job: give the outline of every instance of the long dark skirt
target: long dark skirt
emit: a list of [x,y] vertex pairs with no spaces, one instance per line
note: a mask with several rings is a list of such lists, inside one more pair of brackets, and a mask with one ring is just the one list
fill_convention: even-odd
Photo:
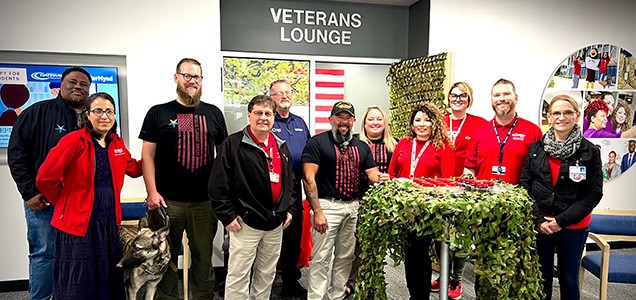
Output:
[[115,266],[123,256],[115,215],[115,203],[110,171],[106,149],[96,146],[95,197],[87,234],[83,237],[73,235],[57,230],[54,278],[54,299],[62,299],[77,300],[82,299],[99,300],[126,299],[123,280],[123,272]]

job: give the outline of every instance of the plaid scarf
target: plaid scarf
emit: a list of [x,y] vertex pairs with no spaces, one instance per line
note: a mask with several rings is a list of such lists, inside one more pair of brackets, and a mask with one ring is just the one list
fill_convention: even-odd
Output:
[[554,130],[552,127],[545,134],[543,139],[544,147],[544,151],[551,157],[558,159],[563,160],[570,157],[577,151],[580,146],[582,140],[582,136],[580,128],[578,124],[576,124],[567,139],[563,141],[559,141],[555,139]]

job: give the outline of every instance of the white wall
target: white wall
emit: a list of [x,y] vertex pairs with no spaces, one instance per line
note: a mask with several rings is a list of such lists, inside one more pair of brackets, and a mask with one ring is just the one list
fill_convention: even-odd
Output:
[[[222,96],[220,92],[220,13],[218,0],[168,1],[152,1],[146,0],[76,1],[62,0],[50,1],[23,0],[19,1],[1,1],[0,9],[0,50],[18,50],[127,55],[127,65],[130,149],[134,156],[141,158],[141,142],[137,138],[145,113],[153,105],[175,99],[175,86],[173,79],[176,64],[182,57],[194,57],[202,63],[205,78],[203,100],[222,107]],[[1,239],[4,246],[0,247],[0,281],[28,278],[28,250],[22,202],[6,165],[0,165],[0,217]],[[146,197],[142,179],[127,179],[122,197]]]
[[[521,116],[537,123],[542,93],[550,76],[564,58],[580,48],[592,43],[608,43],[618,45],[636,54],[636,40],[633,36],[633,30],[636,26],[636,2],[628,0],[591,1],[587,0],[538,0],[534,1],[510,0],[484,0],[480,1],[452,0],[439,1],[431,0],[431,10],[429,54],[451,52],[455,54],[454,81],[468,81],[474,89],[475,103],[471,112],[490,119],[494,115],[490,104],[490,89],[493,83],[501,77],[509,79],[515,83],[519,97],[518,111]],[[597,208],[636,209],[636,203],[628,196],[636,179],[636,169],[632,168],[622,175],[604,185],[604,196]]]

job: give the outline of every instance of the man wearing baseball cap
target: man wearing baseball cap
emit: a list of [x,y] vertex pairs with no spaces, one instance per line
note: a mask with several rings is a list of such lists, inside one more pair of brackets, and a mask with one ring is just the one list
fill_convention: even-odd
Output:
[[307,199],[311,205],[313,213],[313,241],[312,260],[309,270],[308,300],[321,299],[328,293],[328,299],[339,299],[343,297],[346,284],[354,258],[355,232],[359,200],[364,194],[364,186],[361,181],[363,171],[372,183],[378,182],[380,177],[370,149],[367,144],[352,135],[352,129],[355,122],[355,110],[352,104],[346,101],[338,101],[333,107],[329,119],[332,129],[314,136],[308,140],[302,155],[303,180]]

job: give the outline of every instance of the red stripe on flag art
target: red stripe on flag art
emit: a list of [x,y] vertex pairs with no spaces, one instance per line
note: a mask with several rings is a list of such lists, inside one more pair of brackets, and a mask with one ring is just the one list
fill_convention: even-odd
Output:
[[315,92],[315,100],[312,104],[314,113],[313,115],[314,123],[314,135],[331,129],[328,119],[329,118],[332,106],[338,101],[345,99],[344,90],[344,69],[327,69],[317,68],[315,76],[316,79],[314,88]]

